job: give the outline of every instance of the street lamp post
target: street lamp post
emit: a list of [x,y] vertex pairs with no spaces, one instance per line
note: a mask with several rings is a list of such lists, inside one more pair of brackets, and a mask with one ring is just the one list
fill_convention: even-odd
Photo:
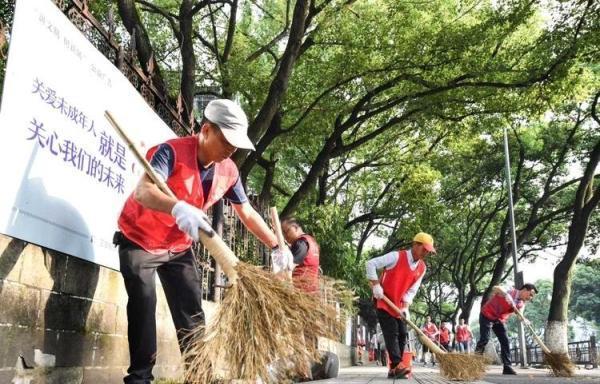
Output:
[[[512,190],[512,185],[510,167],[509,150],[508,145],[507,130],[505,126],[503,130],[504,142],[505,161],[506,183],[507,192],[509,203],[509,214],[512,243],[512,254],[514,278],[515,285],[518,287],[523,284],[522,274],[519,273],[518,264],[516,235],[513,203]],[[523,323],[519,321],[518,324],[518,336],[520,352],[520,363],[521,367],[525,367],[527,364],[525,337]]]

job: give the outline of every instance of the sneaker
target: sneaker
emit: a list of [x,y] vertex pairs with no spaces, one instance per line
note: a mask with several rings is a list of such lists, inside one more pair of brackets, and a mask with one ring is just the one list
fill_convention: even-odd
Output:
[[515,375],[517,374],[513,369],[512,367],[508,365],[504,365],[502,374],[505,375]]

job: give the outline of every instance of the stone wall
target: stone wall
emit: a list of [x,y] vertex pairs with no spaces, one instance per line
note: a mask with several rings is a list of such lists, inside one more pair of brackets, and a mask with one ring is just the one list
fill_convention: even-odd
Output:
[[[120,273],[77,258],[44,249],[0,234],[0,383],[10,383],[21,377],[23,383],[27,382],[26,376],[44,376],[43,380],[38,378],[35,382],[62,383],[116,383],[121,381],[128,365],[128,355],[126,309],[126,294]],[[179,374],[180,356],[173,326],[163,292],[158,283],[158,307],[157,311],[159,348],[155,373],[157,377],[173,377]],[[21,354],[24,359],[24,363],[38,368],[33,370],[23,369],[23,362],[18,358]],[[212,306],[204,305],[207,310]]]

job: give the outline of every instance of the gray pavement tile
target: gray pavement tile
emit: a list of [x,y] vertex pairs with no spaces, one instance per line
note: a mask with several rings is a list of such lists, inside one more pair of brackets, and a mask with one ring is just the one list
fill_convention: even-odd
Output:
[[515,367],[518,373],[516,376],[501,375],[501,367],[493,366],[488,366],[488,373],[482,380],[469,382],[457,381],[451,381],[442,377],[437,369],[429,367],[413,366],[413,378],[408,380],[395,380],[387,379],[387,369],[383,367],[371,366],[341,368],[338,378],[334,379],[315,381],[315,383],[322,384],[427,384],[546,384],[600,384],[600,370],[579,370],[576,377],[568,378],[562,378],[552,377],[547,369],[522,369]]

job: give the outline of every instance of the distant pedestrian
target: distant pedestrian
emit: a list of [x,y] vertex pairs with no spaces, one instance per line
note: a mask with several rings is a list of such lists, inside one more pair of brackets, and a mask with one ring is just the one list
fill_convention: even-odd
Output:
[[[438,340],[437,339],[439,332],[438,328],[432,321],[431,316],[427,316],[426,323],[422,326],[422,330],[425,335],[432,341],[437,344]],[[422,344],[422,350],[423,352],[422,357],[422,361],[425,366],[427,363],[426,353],[427,355],[428,351],[431,355],[431,364],[435,367],[435,362],[434,355],[425,344]]]
[[473,338],[473,336],[468,324],[465,324],[465,319],[461,317],[460,323],[457,327],[456,332],[456,342],[459,352],[464,353],[470,353],[471,351],[470,345]]

